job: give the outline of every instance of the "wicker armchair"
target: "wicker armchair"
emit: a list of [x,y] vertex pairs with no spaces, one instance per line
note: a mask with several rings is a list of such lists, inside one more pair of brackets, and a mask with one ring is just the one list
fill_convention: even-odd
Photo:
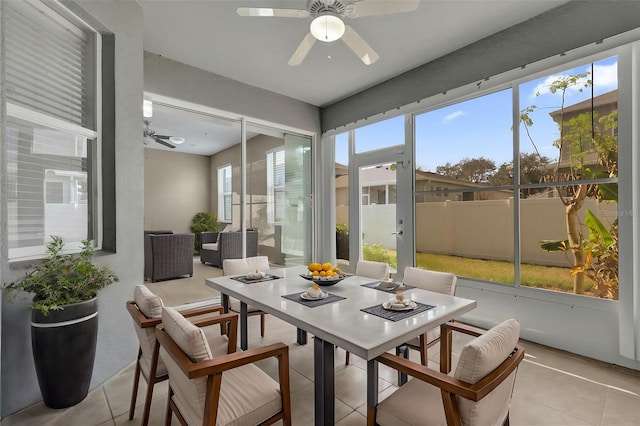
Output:
[[150,278],[152,282],[167,279],[174,278],[185,275],[193,276],[193,250],[195,237],[194,234],[153,234],[149,233],[145,235],[145,280]]
[[[200,258],[202,263],[209,263],[217,267],[222,268],[224,259],[237,259],[242,258],[242,232],[238,231],[232,231],[230,232],[202,232],[201,237]],[[252,257],[257,256],[257,251],[258,231],[254,230],[246,230],[247,246],[246,257]]]

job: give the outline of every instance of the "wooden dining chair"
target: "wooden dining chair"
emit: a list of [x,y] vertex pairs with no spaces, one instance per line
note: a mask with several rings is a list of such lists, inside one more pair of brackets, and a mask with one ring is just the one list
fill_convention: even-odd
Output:
[[[269,261],[267,256],[255,256],[243,259],[225,259],[223,262],[223,275],[240,275],[254,272],[257,270],[264,272],[270,269]],[[261,337],[264,338],[265,332],[265,317],[266,313],[252,306],[247,306],[247,316],[260,316],[260,329]],[[240,302],[236,299],[223,295],[223,299],[222,304],[232,311],[240,313]]]
[[[373,279],[376,280],[386,280],[389,278],[390,270],[389,265],[384,262],[361,260],[357,263],[355,275]],[[350,352],[346,350],[345,359],[345,365],[348,365],[350,361]]]
[[[414,267],[406,267],[404,271],[403,280],[403,284],[408,285],[427,290],[453,296],[455,292],[457,278],[454,274],[436,271],[432,271]],[[436,327],[421,335],[405,343],[408,348],[418,350],[420,353],[421,364],[427,366],[428,360],[428,349],[440,341],[440,327]]]
[[[376,406],[368,408],[366,424],[383,426],[410,425],[448,425],[461,426],[509,425],[510,405],[518,367],[524,356],[524,349],[518,345],[520,327],[517,320],[509,319],[486,331],[458,323],[448,323],[443,326],[444,333],[441,351],[441,371],[437,371],[398,356],[386,353],[376,358],[377,361],[412,377],[409,381]],[[458,332],[477,337],[462,348],[454,376],[448,375],[451,363],[451,332]]]
[[[145,285],[137,285],[134,289],[134,299],[125,303],[126,307],[132,318],[139,343],[138,353],[134,375],[133,387],[130,404],[129,421],[134,418],[140,375],[147,381],[147,388],[141,425],[145,426],[148,424],[150,408],[155,384],[168,379],[166,367],[158,357],[159,347],[156,337],[156,326],[160,324],[163,305],[161,298],[153,293]],[[222,306],[216,305],[201,308],[185,310],[180,313],[186,317],[197,317],[208,314],[221,314],[223,310]],[[211,328],[207,328],[207,338],[212,342],[226,341],[227,339]]]
[[[229,344],[225,346],[227,355],[213,356],[214,350],[207,341],[200,327],[212,324],[216,319],[208,319],[191,323],[171,308],[163,308],[162,325],[158,327],[157,335],[161,346],[160,355],[166,365],[169,377],[169,389],[165,425],[170,425],[173,413],[182,425],[268,425],[280,421],[286,426],[291,425],[291,412],[288,345],[279,343],[236,353],[237,329],[237,314],[231,314],[235,319],[229,327]],[[273,379],[253,363],[272,357],[278,359],[278,381]]]

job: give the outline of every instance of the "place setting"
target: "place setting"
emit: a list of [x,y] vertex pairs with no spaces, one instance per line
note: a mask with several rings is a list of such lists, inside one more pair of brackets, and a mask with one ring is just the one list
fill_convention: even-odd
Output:
[[373,289],[390,293],[394,293],[411,289],[416,287],[399,282],[395,282],[387,280],[382,281],[376,281],[364,284],[362,284],[362,287],[372,288]]
[[251,284],[279,279],[282,277],[267,273],[257,270],[256,271],[242,275],[234,277],[229,277],[232,279],[241,282],[245,284]]
[[345,299],[345,297],[335,295],[322,290],[318,284],[314,283],[311,287],[304,291],[282,296],[284,298],[311,307],[315,307]]
[[366,308],[361,309],[361,311],[386,319],[393,321],[398,321],[433,308],[436,306],[417,302],[406,297],[402,292],[398,292],[392,297],[381,304],[379,304]]

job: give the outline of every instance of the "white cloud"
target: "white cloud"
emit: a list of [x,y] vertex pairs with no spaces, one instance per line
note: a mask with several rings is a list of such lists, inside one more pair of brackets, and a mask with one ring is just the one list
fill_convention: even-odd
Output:
[[466,114],[465,112],[458,110],[444,117],[443,122],[446,123],[447,123]]
[[[569,97],[581,89],[585,90],[584,85],[589,78],[592,78],[595,85],[594,88],[599,91],[607,91],[612,90],[617,87],[617,62],[607,65],[594,65],[593,74],[593,79],[591,75],[591,69],[590,65],[579,72],[589,72],[589,76],[580,80],[578,84],[572,86],[567,89],[566,96]],[[530,95],[531,99],[537,98],[537,94],[541,95],[550,94],[549,88],[553,82],[559,78],[568,76],[570,74],[563,73],[549,76],[535,87]]]

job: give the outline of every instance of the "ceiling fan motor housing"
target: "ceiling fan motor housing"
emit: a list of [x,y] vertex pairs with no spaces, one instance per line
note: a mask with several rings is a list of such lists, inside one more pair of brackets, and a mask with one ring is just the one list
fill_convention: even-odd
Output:
[[348,15],[350,8],[355,10],[355,6],[346,1],[336,0],[309,0],[308,3],[307,8],[311,16],[314,17],[321,16],[327,14],[332,14],[342,18]]

